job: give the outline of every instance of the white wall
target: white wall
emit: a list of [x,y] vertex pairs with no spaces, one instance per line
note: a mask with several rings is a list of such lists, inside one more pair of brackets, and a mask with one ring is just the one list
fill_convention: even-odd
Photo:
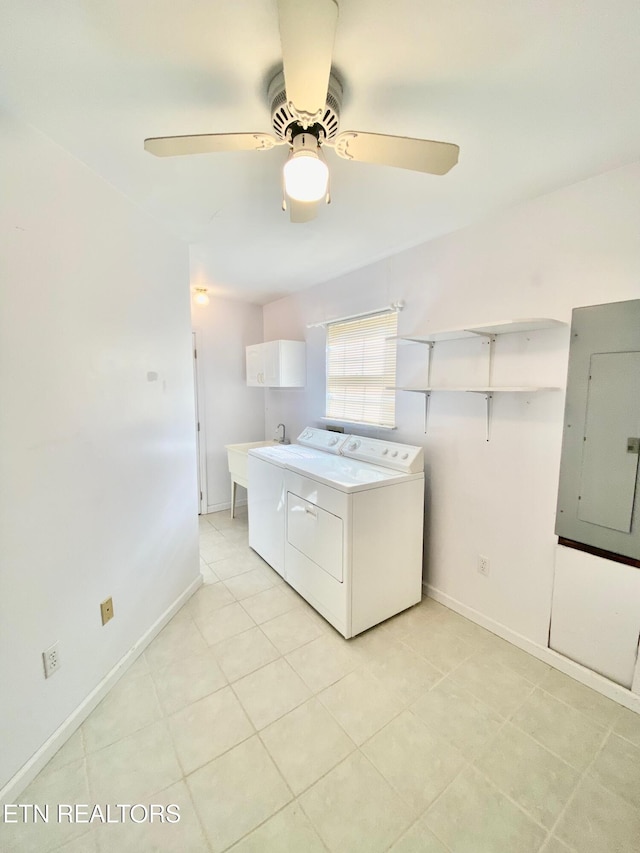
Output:
[[[217,511],[228,507],[230,503],[230,484],[225,445],[265,439],[265,389],[246,386],[245,346],[262,341],[262,306],[212,296],[207,306],[192,303],[192,322],[199,338],[198,372],[201,391],[200,410],[204,409],[204,444],[206,448],[206,499],[209,511]],[[241,486],[238,491],[238,504],[247,499]]]
[[[198,576],[195,461],[187,251],[102,180],[47,139],[12,117],[0,113],[0,264],[0,490],[0,692],[0,732],[0,789],[28,760]],[[58,641],[62,667],[52,678],[44,680],[41,651]],[[99,602],[112,595],[116,617],[106,627],[101,626]]]
[[[399,316],[399,334],[526,317],[550,317],[569,322],[573,307],[640,297],[640,164],[636,163],[537,199],[483,223],[433,241],[330,282],[267,305],[264,310],[264,338],[307,337],[308,387],[294,398],[267,391],[267,433],[278,420],[285,420],[292,435],[324,414],[324,330],[306,328],[307,323],[382,307],[403,298],[407,306]],[[424,445],[427,471],[426,578],[435,589],[538,644],[546,647],[554,566],[554,521],[562,430],[564,393],[495,397],[491,442],[484,438],[484,402],[481,396],[440,392],[432,396],[428,435],[423,432],[423,396],[400,392],[397,397],[397,440]],[[569,337],[568,328],[497,339],[494,384],[535,384],[555,386],[565,385]],[[486,382],[484,344],[474,340],[437,345],[431,381],[465,385]],[[419,345],[401,345],[398,352],[398,379],[400,385],[426,378],[427,350]],[[478,553],[490,558],[489,578],[476,572]]]

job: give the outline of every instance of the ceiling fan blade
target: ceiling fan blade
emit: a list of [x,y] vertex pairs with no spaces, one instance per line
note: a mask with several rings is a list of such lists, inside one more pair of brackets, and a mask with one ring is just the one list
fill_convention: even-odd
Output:
[[231,151],[267,150],[282,142],[275,137],[265,133],[236,133],[234,134],[207,134],[151,138],[145,139],[144,144],[145,150],[158,157],[186,155]]
[[338,14],[337,0],[278,0],[279,24],[287,99],[303,118],[311,118],[325,108]]
[[287,197],[287,204],[290,214],[290,221],[293,223],[304,223],[316,218],[318,209],[318,202],[303,202]]
[[458,162],[459,146],[455,144],[414,138],[348,131],[339,134],[333,143],[337,154],[345,159],[390,166],[440,175],[445,174]]

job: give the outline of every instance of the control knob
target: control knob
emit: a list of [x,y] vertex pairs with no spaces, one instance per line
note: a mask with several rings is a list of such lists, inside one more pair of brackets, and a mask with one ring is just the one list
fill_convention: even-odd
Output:
[[357,449],[360,445],[360,441],[354,441],[349,444],[349,450],[353,451]]
[[329,446],[333,446],[338,443],[338,440],[340,440],[336,437],[334,437],[330,439],[328,443]]
[[406,460],[408,457],[408,453],[405,452],[402,456],[401,458],[404,460]]
[[389,453],[388,448],[384,448],[382,451],[382,455],[385,455]]
[[392,457],[397,457],[398,453],[398,451],[396,450],[391,453]]

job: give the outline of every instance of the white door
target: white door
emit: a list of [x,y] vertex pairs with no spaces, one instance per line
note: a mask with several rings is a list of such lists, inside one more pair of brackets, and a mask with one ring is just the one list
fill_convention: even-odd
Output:
[[206,514],[207,510],[206,465],[206,448],[204,428],[204,413],[201,409],[199,401],[201,399],[200,390],[201,377],[198,367],[198,332],[192,331],[192,340],[194,381],[195,419],[197,459],[197,502],[199,514]]

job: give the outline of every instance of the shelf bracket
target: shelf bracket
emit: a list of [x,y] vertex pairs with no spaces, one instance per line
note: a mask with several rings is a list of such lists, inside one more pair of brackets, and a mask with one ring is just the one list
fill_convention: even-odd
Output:
[[486,441],[490,442],[490,437],[491,417],[493,394],[488,392],[485,396],[486,404]]
[[432,341],[428,343],[428,357],[427,380],[427,386],[431,387],[432,364],[434,353],[434,349],[435,345]]
[[427,391],[424,395],[425,399],[424,420],[424,434],[427,435],[428,421],[430,401],[431,392]]
[[496,338],[496,334],[489,334],[485,336],[485,342],[488,346],[488,362],[487,385],[492,387],[493,383],[493,369],[494,353]]

